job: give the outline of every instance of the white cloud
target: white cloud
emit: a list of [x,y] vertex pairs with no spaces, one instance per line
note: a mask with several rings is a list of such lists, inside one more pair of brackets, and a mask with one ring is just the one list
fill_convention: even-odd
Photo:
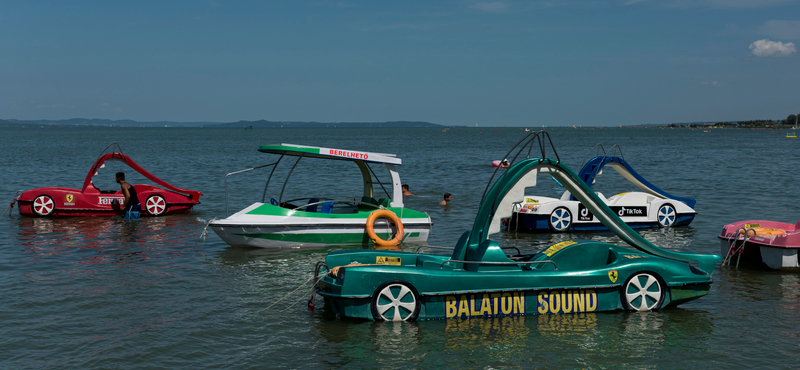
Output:
[[749,48],[755,56],[762,57],[787,57],[796,52],[797,50],[794,43],[785,43],[777,41],[771,41],[767,39],[761,39],[750,44]]
[[508,9],[508,5],[505,3],[497,1],[498,2],[481,2],[473,4],[471,7],[472,8],[486,12],[490,12],[497,13],[506,12]]
[[703,85],[708,85],[717,86],[721,86],[721,84],[717,81],[705,81],[700,83]]
[[775,38],[788,39],[800,39],[800,21],[772,20],[765,22],[762,28],[762,32],[767,35]]

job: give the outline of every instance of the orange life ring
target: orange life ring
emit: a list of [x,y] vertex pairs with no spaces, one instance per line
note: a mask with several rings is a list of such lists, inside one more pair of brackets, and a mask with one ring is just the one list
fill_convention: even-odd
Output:
[[[372,212],[369,216],[366,222],[366,230],[370,238],[376,245],[383,246],[390,246],[399,244],[402,240],[404,233],[404,228],[400,220],[395,213],[385,209],[380,209]],[[397,231],[394,238],[390,240],[384,240],[378,237],[374,230],[374,223],[379,218],[387,218],[393,222],[396,225]]]

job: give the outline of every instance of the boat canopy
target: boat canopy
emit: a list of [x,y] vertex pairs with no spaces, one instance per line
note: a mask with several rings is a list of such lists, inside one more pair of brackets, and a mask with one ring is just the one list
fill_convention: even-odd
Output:
[[[391,185],[391,192],[387,192],[391,198],[390,207],[404,207],[401,183],[395,165],[401,165],[403,161],[394,154],[378,153],[328,148],[282,143],[281,144],[263,145],[258,150],[265,153],[277,154],[282,156],[292,156],[299,157],[298,161],[303,158],[315,158],[352,161],[358,166],[361,172],[364,186],[363,195],[366,199],[373,199],[374,195],[373,185],[385,186],[383,185]],[[390,174],[391,182],[383,183],[373,181],[372,172],[367,163],[384,164]],[[262,201],[266,201],[266,188],[270,185],[268,180]],[[281,190],[281,199],[284,194]]]
[[278,144],[264,145],[259,148],[260,152],[270,153],[282,155],[344,160],[372,162],[397,165],[402,165],[402,160],[394,154],[377,153],[358,151],[338,149],[308,146],[282,143]]

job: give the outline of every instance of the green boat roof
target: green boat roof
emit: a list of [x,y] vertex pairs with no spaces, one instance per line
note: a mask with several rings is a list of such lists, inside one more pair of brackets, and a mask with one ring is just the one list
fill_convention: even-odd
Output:
[[382,163],[398,165],[402,164],[402,160],[394,154],[377,153],[360,151],[309,146],[281,143],[281,144],[262,145],[258,150],[261,152],[293,156],[300,156],[318,158],[342,160],[359,161]]

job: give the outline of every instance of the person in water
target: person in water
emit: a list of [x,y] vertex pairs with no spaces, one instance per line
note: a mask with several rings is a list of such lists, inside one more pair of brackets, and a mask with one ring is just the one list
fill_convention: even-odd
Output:
[[124,202],[122,205],[121,210],[125,213],[127,218],[128,211],[133,212],[138,214],[141,210],[140,202],[136,191],[134,187],[125,181],[125,176],[124,172],[116,172],[116,182],[120,184],[122,192],[124,196]]
[[440,206],[444,206],[449,204],[450,203],[452,199],[452,195],[449,193],[444,193],[444,200],[442,200],[439,204]]
[[407,184],[403,184],[402,187],[403,196],[414,196],[414,194],[409,191],[409,185]]

